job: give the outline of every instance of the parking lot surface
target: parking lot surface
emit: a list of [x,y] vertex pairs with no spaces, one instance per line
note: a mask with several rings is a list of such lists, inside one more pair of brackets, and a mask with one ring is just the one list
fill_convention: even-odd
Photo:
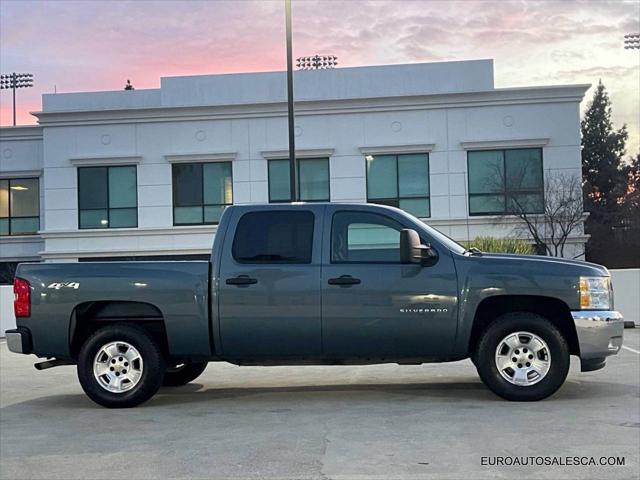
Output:
[[[625,330],[625,347],[603,370],[580,374],[578,360],[572,358],[572,369],[564,387],[550,399],[533,403],[512,403],[498,399],[482,385],[470,361],[416,366],[385,365],[346,367],[239,367],[224,363],[210,364],[203,376],[188,386],[164,389],[144,406],[126,410],[107,410],[92,403],[81,391],[72,365],[38,372],[32,366],[36,358],[8,353],[5,341],[0,342],[0,477],[4,479],[167,478],[236,478],[401,479],[439,478],[462,479],[493,478],[526,478],[634,479],[640,477],[640,329]],[[519,458],[538,457],[532,462],[560,462],[564,465],[494,466],[495,457]],[[609,457],[624,457],[624,466],[566,465],[568,456],[578,463]]]

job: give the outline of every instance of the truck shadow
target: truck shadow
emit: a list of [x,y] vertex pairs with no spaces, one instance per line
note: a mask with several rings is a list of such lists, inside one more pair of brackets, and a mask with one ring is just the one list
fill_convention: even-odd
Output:
[[[290,386],[209,388],[202,384],[194,383],[180,387],[164,388],[149,402],[149,406],[159,406],[193,402],[202,402],[237,398],[247,403],[264,401],[267,397],[270,401],[302,401],[325,400],[370,402],[375,403],[411,401],[417,399],[435,403],[468,403],[476,401],[477,407],[472,406],[468,408],[480,408],[484,402],[506,402],[493,394],[480,380],[418,383],[401,384],[397,383],[308,385]],[[604,382],[589,382],[568,380],[558,392],[541,403],[570,401],[588,398],[592,399],[606,397],[613,398],[627,394],[638,395],[637,389],[631,385],[627,385]],[[519,402],[507,402],[513,406]]]
[[[377,403],[410,401],[419,398],[448,403],[465,400],[500,401],[480,382],[390,384],[340,384],[318,385],[242,387],[218,387],[194,383],[178,387],[163,387],[151,400],[133,409],[161,408],[165,407],[191,404],[223,402],[227,404],[231,400],[239,409],[255,408],[268,403],[290,404],[319,401]],[[103,408],[93,403],[84,393],[45,396],[14,404],[3,408],[3,415],[14,409],[35,407],[52,409]]]
[[208,388],[201,384],[195,383],[180,387],[164,388],[149,402],[158,406],[193,401],[197,402],[220,399],[242,398],[248,402],[254,401],[263,401],[266,395],[271,400],[290,400],[300,401],[317,399],[348,400],[353,400],[357,397],[359,401],[374,401],[382,402],[389,401],[389,395],[394,395],[394,402],[401,401],[403,396],[408,400],[419,397],[451,401],[460,400],[489,399],[493,396],[482,383],[469,381],[470,382],[441,382],[399,384],[395,383],[391,384],[378,383],[374,384],[342,384],[251,387]]
[[[213,387],[209,384],[193,383],[179,387],[164,387],[151,400],[137,408],[161,408],[189,404],[218,402],[227,404],[230,399],[238,409],[254,408],[275,403],[287,405],[318,401],[329,402],[355,402],[372,405],[390,403],[410,402],[417,400],[431,402],[435,405],[457,403],[467,405],[462,408],[482,408],[486,403],[505,402],[487,389],[479,380],[469,381],[414,383],[405,384],[397,383],[343,384],[281,386]],[[550,398],[540,403],[551,403],[608,397],[613,400],[628,394],[638,396],[637,388],[632,385],[602,382],[567,381],[560,391]],[[44,396],[4,407],[2,411],[6,414],[10,411],[33,407],[58,409],[101,408],[82,393]],[[513,405],[518,403],[506,402]]]

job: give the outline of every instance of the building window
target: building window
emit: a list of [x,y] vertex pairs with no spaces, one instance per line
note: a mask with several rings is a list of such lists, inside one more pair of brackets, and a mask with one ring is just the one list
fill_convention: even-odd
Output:
[[213,162],[211,163],[200,163],[174,164],[172,168],[173,192],[173,225],[187,225],[218,224],[225,207],[233,203],[232,162]]
[[137,177],[136,166],[103,166],[98,167],[78,167],[79,229],[93,229],[116,228],[137,227]]
[[0,179],[0,236],[36,234],[39,229],[40,224],[39,211],[39,178],[24,178],[22,179]]
[[543,209],[543,182],[542,149],[538,148],[521,149],[473,151],[468,152],[469,215],[498,215],[521,211],[529,213],[541,213]]
[[421,218],[430,217],[429,158],[428,153],[422,154],[382,155],[366,155],[367,173],[367,202],[397,207],[417,217]]
[[[329,201],[330,196],[329,191],[329,158],[305,158],[303,159],[297,159],[297,185],[298,197],[296,201],[316,202],[323,201]],[[274,160],[269,160],[268,166],[269,186],[269,201],[273,203],[276,202],[287,202],[291,201],[290,185],[290,171],[288,159],[278,159]]]

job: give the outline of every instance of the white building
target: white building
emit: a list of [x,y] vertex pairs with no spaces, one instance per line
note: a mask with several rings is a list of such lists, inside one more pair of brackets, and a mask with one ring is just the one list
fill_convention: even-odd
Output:
[[[122,257],[171,257],[208,254],[216,228],[215,222],[225,204],[263,203],[288,197],[287,137],[286,74],[282,72],[161,78],[160,89],[43,95],[42,112],[35,112],[39,126],[0,128],[0,260],[6,272],[18,260],[73,260]],[[295,72],[296,142],[302,199],[354,202],[378,201],[402,206],[458,241],[482,235],[512,235],[515,221],[494,225],[509,196],[519,193],[536,204],[542,196],[543,178],[556,172],[581,176],[579,106],[588,85],[571,85],[519,88],[494,88],[492,60],[400,65]],[[510,165],[525,165],[532,173],[521,185],[507,185],[500,191],[486,188],[489,168],[508,172]],[[570,239],[569,256],[580,255],[586,238],[580,233]]]

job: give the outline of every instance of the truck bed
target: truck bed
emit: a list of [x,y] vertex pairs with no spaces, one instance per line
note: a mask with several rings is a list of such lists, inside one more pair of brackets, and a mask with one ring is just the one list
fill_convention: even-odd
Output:
[[69,358],[72,354],[70,348],[74,333],[82,324],[89,311],[96,321],[120,318],[124,320],[134,312],[137,320],[162,320],[166,329],[169,353],[173,356],[190,355],[212,356],[209,325],[209,290],[208,285],[209,263],[205,261],[174,261],[170,262],[101,262],[20,264],[15,276],[29,281],[31,288],[31,316],[27,319],[17,318],[17,325],[28,324],[33,344],[33,353],[41,357]]

